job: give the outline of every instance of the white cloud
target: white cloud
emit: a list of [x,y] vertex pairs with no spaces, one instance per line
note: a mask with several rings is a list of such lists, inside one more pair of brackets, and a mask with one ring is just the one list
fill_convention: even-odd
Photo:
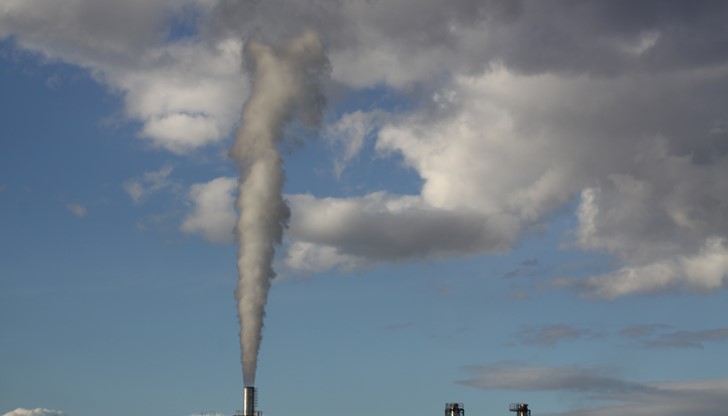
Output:
[[237,218],[234,208],[234,193],[237,187],[237,178],[219,177],[209,182],[192,185],[189,192],[189,198],[193,204],[193,209],[184,220],[180,228],[183,232],[202,236],[212,243],[229,243],[234,241],[234,228]]
[[5,414],[2,416],[62,416],[65,414],[61,411],[42,408],[28,409],[19,408]]
[[174,183],[168,179],[169,175],[173,172],[174,168],[171,164],[166,164],[156,171],[146,171],[141,178],[128,180],[122,184],[123,188],[136,204],[143,202],[145,198],[164,189],[174,185]]
[[84,217],[87,213],[87,208],[81,204],[79,203],[70,203],[66,205],[66,207],[72,214],[78,217]]
[[96,79],[123,95],[127,115],[142,122],[141,137],[148,139],[152,145],[181,153],[225,139],[237,121],[247,92],[247,87],[242,70],[242,42],[238,37],[201,40],[165,40],[168,20],[193,8],[203,17],[210,7],[199,1],[133,0],[119,1],[77,0],[61,3],[45,0],[11,1],[4,3],[0,13],[0,37],[12,36],[20,47],[38,53],[48,60],[59,60],[88,69]]
[[325,131],[325,135],[329,141],[338,149],[339,156],[334,165],[334,172],[338,178],[346,166],[362,149],[365,143],[368,139],[372,139],[377,128],[388,118],[388,113],[378,110],[368,112],[356,111],[342,115],[336,122],[328,126]]
[[344,271],[349,271],[358,267],[361,262],[357,257],[339,254],[335,247],[319,245],[303,242],[293,242],[287,249],[285,261],[285,265],[289,268],[296,271],[307,273],[313,273],[333,269],[338,269]]
[[680,255],[674,258],[665,258],[641,266],[626,266],[602,275],[592,276],[585,280],[574,283],[587,294],[601,298],[614,299],[620,296],[631,294],[650,293],[672,290],[684,289],[697,292],[709,292],[725,286],[728,282],[728,249],[724,238],[711,237],[707,239],[698,252],[691,255]]
[[242,42],[237,39],[225,39],[211,45],[200,42],[182,41],[148,50],[141,58],[137,69],[120,71],[114,68],[105,72],[107,80],[114,86],[126,92],[126,110],[129,115],[143,121],[141,136],[150,139],[155,146],[162,147],[176,153],[184,153],[202,146],[217,142],[227,137],[240,115],[243,101],[247,94],[247,84],[242,73]]
[[164,146],[177,153],[183,153],[188,150],[196,147],[201,143],[205,143],[217,140],[221,137],[220,132],[212,119],[203,115],[199,116],[183,114],[174,114],[148,120],[143,129],[142,135],[149,137],[156,141],[160,146]]

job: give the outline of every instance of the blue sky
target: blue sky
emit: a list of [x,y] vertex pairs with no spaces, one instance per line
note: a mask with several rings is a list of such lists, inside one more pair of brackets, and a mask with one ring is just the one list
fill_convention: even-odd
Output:
[[51,1],[0,0],[0,371],[0,414],[5,416],[194,415],[206,410],[230,415],[243,404],[235,288],[237,279],[234,206],[238,169],[228,155],[255,77],[244,43],[253,38],[280,51],[287,40],[310,28],[322,42],[331,69],[318,85],[328,104],[317,130],[290,122],[279,145],[286,175],[284,194],[293,214],[273,263],[277,274],[268,299],[256,384],[264,415],[331,413],[355,416],[381,411],[410,415],[441,414],[445,402],[464,402],[467,414],[506,414],[510,402],[529,402],[534,415],[679,415],[722,411],[728,403],[727,346],[728,220],[727,141],[728,33],[721,27],[728,10],[721,2],[598,2],[570,3],[454,1],[322,2],[143,1],[78,1],[62,7]]

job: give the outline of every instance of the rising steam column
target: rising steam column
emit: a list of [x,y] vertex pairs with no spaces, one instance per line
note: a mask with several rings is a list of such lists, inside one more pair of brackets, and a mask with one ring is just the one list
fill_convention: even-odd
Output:
[[262,416],[262,411],[257,411],[256,408],[257,396],[257,392],[256,387],[248,386],[244,387],[243,410],[239,410],[235,412],[234,416]]

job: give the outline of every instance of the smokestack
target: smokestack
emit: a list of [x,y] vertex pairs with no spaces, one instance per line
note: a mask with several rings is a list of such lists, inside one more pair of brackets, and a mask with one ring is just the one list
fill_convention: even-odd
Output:
[[234,416],[262,416],[262,412],[256,410],[257,395],[257,391],[255,387],[251,386],[244,387],[243,406],[243,410],[237,410],[234,414]]
[[462,403],[446,403],[445,410],[445,416],[464,416],[464,407]]
[[255,387],[244,387],[243,408],[243,416],[257,416],[255,408],[256,406],[256,391]]
[[515,412],[517,416],[530,416],[531,412],[526,403],[511,403],[509,407],[509,411],[511,412]]

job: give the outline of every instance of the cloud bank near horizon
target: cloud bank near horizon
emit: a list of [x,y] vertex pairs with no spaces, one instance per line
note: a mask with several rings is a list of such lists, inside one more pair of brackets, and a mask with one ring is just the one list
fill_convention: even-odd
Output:
[[567,366],[543,366],[531,365],[519,362],[501,362],[492,365],[463,367],[463,371],[469,374],[470,378],[460,381],[460,384],[484,390],[549,391],[557,391],[597,400],[603,404],[550,414],[552,416],[573,416],[577,415],[598,416],[615,416],[627,414],[641,416],[686,416],[698,413],[716,414],[722,411],[728,403],[728,380],[697,380],[641,383],[629,381],[614,375],[612,371],[602,368],[573,365]]

